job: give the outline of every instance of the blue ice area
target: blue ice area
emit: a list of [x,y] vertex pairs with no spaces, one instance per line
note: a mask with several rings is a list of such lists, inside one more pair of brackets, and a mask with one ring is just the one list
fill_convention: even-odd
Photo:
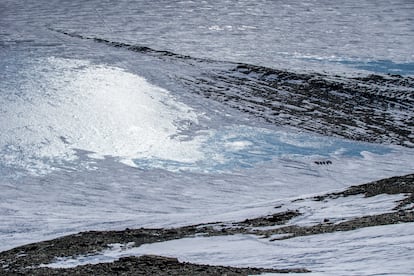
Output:
[[252,168],[256,163],[269,161],[275,158],[282,157],[287,157],[291,158],[300,157],[310,157],[319,158],[324,160],[332,157],[339,158],[362,158],[361,152],[369,152],[374,154],[383,155],[391,152],[391,148],[386,146],[353,141],[330,137],[317,136],[309,133],[298,133],[283,131],[274,131],[266,129],[243,126],[238,126],[215,131],[201,146],[201,150],[204,155],[203,159],[195,163],[189,163],[166,160],[145,158],[143,159],[135,159],[134,162],[137,166],[143,169],[147,169],[156,167],[174,171],[187,170],[193,171],[214,172],[230,171],[235,169]]
[[305,57],[301,57],[300,59],[309,61],[314,62],[318,62],[344,65],[348,67],[363,70],[369,71],[375,73],[389,74],[408,75],[414,75],[414,62],[404,62],[400,63],[389,60],[367,60],[369,61],[350,59],[333,59],[325,58]]
[[388,60],[368,61],[366,62],[346,60],[337,62],[355,68],[374,72],[387,74],[388,73],[392,74],[407,75],[414,75],[414,62],[406,63],[396,63],[392,61]]

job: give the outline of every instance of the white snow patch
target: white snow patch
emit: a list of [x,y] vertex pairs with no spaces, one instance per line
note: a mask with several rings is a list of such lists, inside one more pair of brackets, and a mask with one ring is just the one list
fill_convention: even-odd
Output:
[[135,243],[134,242],[130,242],[126,244],[115,243],[113,244],[108,244],[109,249],[105,250],[102,254],[98,255],[88,254],[90,255],[80,255],[75,258],[67,257],[57,257],[53,263],[49,264],[42,264],[38,267],[61,268],[68,268],[75,267],[79,265],[90,264],[94,264],[112,262],[116,259],[120,259],[119,255],[128,250],[132,249]]
[[373,215],[391,212],[398,205],[397,202],[403,199],[407,196],[403,194],[390,195],[382,194],[377,196],[367,197],[363,195],[356,195],[344,197],[343,196],[336,198],[327,198],[322,201],[317,201],[310,199],[296,201],[284,207],[288,209],[298,210],[302,215],[294,218],[288,223],[303,226],[308,226],[323,223],[326,218],[332,223],[335,223],[363,216]]
[[227,148],[234,150],[240,150],[244,149],[249,146],[253,144],[252,143],[248,141],[234,141],[232,142],[228,142],[225,144]]

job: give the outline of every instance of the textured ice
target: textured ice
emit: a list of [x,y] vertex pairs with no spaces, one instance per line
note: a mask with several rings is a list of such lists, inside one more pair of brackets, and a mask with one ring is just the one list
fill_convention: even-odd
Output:
[[[218,60],[228,60],[299,71],[313,70],[340,73],[375,72],[412,74],[414,36],[412,27],[413,1],[346,1],[269,1],[142,1],[19,1],[3,0],[0,7],[0,250],[85,230],[122,229],[126,227],[168,227],[206,222],[240,220],[273,212],[275,206],[299,197],[307,197],[390,176],[412,173],[414,169],[414,151],[406,148],[359,143],[280,128],[250,120],[246,115],[189,93],[177,84],[176,76],[191,75],[185,70],[200,70],[190,65],[182,68],[166,61],[88,41],[65,37],[53,31],[55,29],[199,57]],[[242,266],[293,267],[302,266],[328,274],[359,275],[412,273],[413,224],[403,224],[272,242],[249,236],[186,239],[141,247],[134,254],[155,253],[178,256],[180,260]],[[349,217],[388,208],[388,198],[372,197],[369,205],[350,205],[345,197],[340,203]],[[332,205],[326,209],[319,208],[318,203],[309,201],[304,213],[310,223],[316,222],[329,211],[332,220],[340,219]],[[125,248],[113,247],[112,257],[120,255]],[[319,165],[314,162],[330,160],[332,164]],[[361,198],[348,198],[362,204]]]
[[[180,53],[198,57],[203,57],[264,65],[276,68],[287,68],[338,71],[354,71],[360,66],[354,62],[369,66],[360,69],[394,73],[413,73],[412,64],[414,60],[412,18],[414,5],[412,1],[397,0],[393,2],[385,1],[352,0],[341,3],[329,1],[296,0],[286,1],[257,1],[243,0],[236,3],[228,0],[214,1],[169,1],[165,2],[131,1],[112,2],[96,0],[84,2],[78,1],[67,3],[38,1],[34,2],[18,2],[7,0],[2,3],[3,12],[0,24],[9,27],[1,33],[1,44],[13,46],[17,44],[62,48],[62,41],[55,38],[51,42],[50,35],[45,38],[43,31],[45,26],[68,30],[106,38],[112,41],[122,41]],[[345,61],[342,65],[331,60]],[[391,65],[381,66],[384,61]],[[381,65],[371,67],[370,63]]]
[[155,167],[173,170],[222,171],[234,168],[251,167],[254,163],[270,160],[275,157],[298,155],[303,156],[319,156],[325,158],[334,158],[338,156],[358,156],[364,151],[379,154],[389,153],[392,149],[383,146],[359,143],[295,132],[286,129],[274,130],[240,125],[228,127],[211,126],[192,133],[191,137],[181,134],[198,123],[198,117],[209,117],[174,99],[167,90],[151,85],[143,78],[118,68],[91,63],[87,61],[52,57],[43,59],[23,60],[13,56],[13,60],[4,60],[8,67],[9,74],[14,74],[16,80],[11,84],[3,83],[0,87],[3,92],[0,97],[2,108],[0,147],[2,153],[0,166],[5,176],[7,168],[25,169],[34,173],[43,173],[57,168],[50,163],[78,162],[74,150],[89,151],[92,157],[113,156],[127,164],[147,169]]

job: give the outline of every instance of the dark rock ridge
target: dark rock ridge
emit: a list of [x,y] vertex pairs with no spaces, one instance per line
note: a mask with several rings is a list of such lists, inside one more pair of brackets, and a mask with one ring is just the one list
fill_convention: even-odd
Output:
[[313,199],[320,201],[330,198],[346,197],[352,195],[363,194],[367,197],[375,196],[381,194],[397,194],[402,193],[407,194],[406,198],[399,202],[399,205],[394,208],[395,211],[406,206],[414,202],[414,175],[409,175],[402,177],[394,177],[380,180],[362,185],[352,186],[346,190],[341,192],[327,194],[322,196],[318,196]]
[[231,107],[250,114],[265,121],[278,125],[286,125],[320,134],[370,142],[395,144],[414,148],[414,78],[408,76],[404,77],[399,75],[373,75],[352,77],[314,73],[299,73],[240,63],[217,61],[200,58],[196,58],[167,51],[156,50],[149,47],[110,41],[105,39],[85,36],[60,30],[52,30],[71,37],[89,40],[106,45],[160,58],[169,62],[180,61],[181,66],[187,65],[197,69],[193,75],[175,75],[176,82],[184,87],[188,91],[219,102]]
[[151,255],[145,255],[138,257],[124,257],[112,263],[104,263],[97,265],[86,265],[74,268],[64,269],[53,269],[44,267],[33,270],[29,272],[23,270],[13,275],[21,275],[23,274],[45,276],[52,275],[62,276],[61,275],[145,275],[163,275],[167,276],[174,275],[226,275],[230,276],[245,275],[256,275],[267,272],[278,273],[299,273],[310,272],[304,269],[281,269],[241,268],[221,266],[215,266],[194,264],[183,262],[179,262],[177,258],[173,258]]
[[[393,211],[387,211],[381,214],[361,216],[333,223],[326,219],[316,224],[308,226],[301,226],[290,223],[293,218],[298,218],[302,214],[297,210],[290,210],[260,217],[247,219],[239,222],[218,222],[167,229],[126,229],[122,231],[90,231],[67,236],[48,241],[31,244],[0,252],[0,275],[225,275],[239,275],[258,274],[264,272],[307,272],[306,268],[288,269],[239,268],[201,265],[178,262],[176,259],[157,256],[146,256],[122,258],[112,263],[79,266],[74,268],[62,269],[53,269],[39,266],[43,264],[51,263],[56,257],[67,257],[90,254],[95,254],[100,251],[108,248],[109,244],[117,243],[124,244],[133,242],[135,247],[144,244],[196,236],[218,236],[240,234],[249,234],[272,240],[288,239],[294,237],[353,230],[359,228],[400,223],[414,222],[414,174],[403,176],[398,176],[351,187],[341,192],[327,194],[311,198],[311,200],[320,201],[361,194],[367,197],[383,194],[404,194],[405,198],[397,203]],[[272,229],[264,228],[269,226],[278,226]],[[299,203],[306,199],[297,199]],[[274,234],[280,236],[271,238]]]

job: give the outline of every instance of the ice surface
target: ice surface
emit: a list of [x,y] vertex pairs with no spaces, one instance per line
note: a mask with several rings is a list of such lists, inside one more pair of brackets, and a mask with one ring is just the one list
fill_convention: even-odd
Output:
[[18,2],[7,0],[2,2],[2,16],[0,24],[8,27],[1,34],[3,44],[8,45],[37,43],[37,45],[61,45],[63,41],[44,39],[40,32],[44,26],[78,32],[87,35],[103,36],[112,41],[120,41],[195,56],[265,65],[270,67],[334,71],[354,71],[358,68],[376,72],[404,73],[413,74],[414,51],[412,47],[414,40],[412,15],[414,10],[413,1],[396,0],[392,2],[384,1],[353,0],[342,2],[302,0],[280,1],[257,1],[243,0],[236,3],[228,0],[214,1],[169,1],[165,2],[131,1],[112,2],[96,0],[84,2],[74,1],[67,3],[39,1],[33,2]]
[[[191,66],[180,68],[178,64],[84,40],[65,37],[51,30],[56,29],[195,56],[304,71],[308,70],[356,73],[358,68],[374,72],[412,74],[414,36],[412,26],[413,2],[398,0],[390,7],[389,1],[349,1],[345,3],[305,1],[229,1],[91,1],[18,1],[4,0],[0,5],[0,250],[85,230],[122,229],[126,227],[166,227],[208,222],[241,220],[274,212],[274,206],[289,203],[292,199],[340,189],[390,176],[412,173],[414,169],[414,153],[412,149],[359,143],[315,135],[252,121],[248,116],[189,93],[177,84],[176,76],[187,76]],[[136,254],[155,253],[177,255],[182,260],[242,266],[293,267],[303,266],[330,274],[359,275],[377,273],[378,264],[385,264],[381,272],[392,274],[411,273],[412,224],[406,224],[294,239],[272,243],[249,236],[198,238],[140,247]],[[327,203],[325,210],[318,202],[305,201],[303,223],[314,223],[327,215],[334,221],[341,219],[333,204],[340,203],[348,217],[390,209],[390,202],[397,197],[345,198]],[[125,249],[113,249],[112,259]],[[318,165],[314,162],[328,160],[333,164]]]
[[343,156],[358,156],[364,151],[380,154],[390,153],[391,149],[386,147],[317,136],[283,129],[273,131],[262,128],[239,125],[228,127],[211,126],[207,129],[197,131],[190,136],[181,134],[198,123],[198,117],[209,117],[174,99],[168,91],[150,84],[143,78],[118,68],[95,64],[82,60],[57,58],[31,59],[15,56],[3,61],[8,69],[8,74],[13,74],[16,79],[11,84],[3,83],[0,87],[3,92],[0,97],[2,108],[0,147],[2,154],[0,168],[7,177],[6,170],[10,168],[27,170],[33,173],[44,173],[57,168],[50,163],[62,164],[64,162],[83,163],[75,157],[75,150],[89,151],[93,157],[113,156],[127,164],[143,168],[162,168],[175,171],[190,169],[194,171],[223,171],[233,168],[251,167],[255,163],[282,156],[319,156],[323,158],[333,158]]

